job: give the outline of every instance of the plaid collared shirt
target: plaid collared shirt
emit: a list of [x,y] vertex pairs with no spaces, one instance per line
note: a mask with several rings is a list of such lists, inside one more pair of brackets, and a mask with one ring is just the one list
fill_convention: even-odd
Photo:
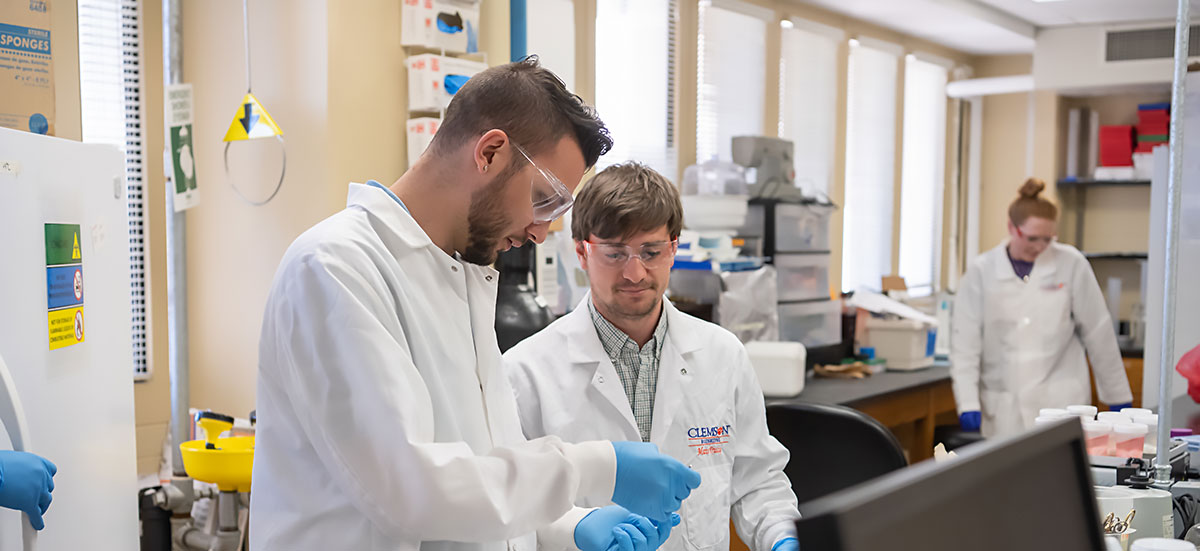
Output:
[[652,418],[661,354],[667,330],[667,320],[664,307],[660,314],[660,318],[652,337],[643,347],[639,348],[636,342],[602,316],[596,309],[593,303],[589,300],[589,308],[594,326],[602,344],[620,378],[634,416],[640,434],[644,442],[649,442],[652,423]]

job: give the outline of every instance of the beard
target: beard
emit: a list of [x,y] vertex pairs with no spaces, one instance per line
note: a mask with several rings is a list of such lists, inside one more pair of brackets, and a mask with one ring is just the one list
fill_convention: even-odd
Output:
[[506,214],[501,198],[504,191],[519,171],[520,165],[515,162],[509,165],[490,185],[473,193],[468,214],[468,243],[461,256],[464,261],[478,265],[492,265],[499,255],[498,246],[511,222]]
[[650,283],[638,287],[649,289],[652,297],[653,298],[644,305],[637,303],[625,303],[619,300],[620,292],[617,288],[613,288],[612,300],[604,302],[605,310],[612,315],[631,320],[637,320],[653,314],[658,307],[662,299],[662,293],[657,284]]

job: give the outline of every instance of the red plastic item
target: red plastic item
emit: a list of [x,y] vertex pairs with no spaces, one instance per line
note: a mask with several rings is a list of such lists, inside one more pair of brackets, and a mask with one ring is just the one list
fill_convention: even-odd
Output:
[[1158,124],[1168,123],[1170,119],[1169,111],[1164,110],[1146,110],[1138,112],[1138,118],[1139,124],[1155,123]]
[[1185,353],[1176,365],[1176,371],[1188,381],[1188,393],[1191,398],[1198,403],[1200,403],[1200,345]]
[[1100,127],[1099,136],[1099,160],[1101,166],[1132,166],[1132,155],[1135,145],[1133,139],[1133,127],[1129,125],[1108,125]]

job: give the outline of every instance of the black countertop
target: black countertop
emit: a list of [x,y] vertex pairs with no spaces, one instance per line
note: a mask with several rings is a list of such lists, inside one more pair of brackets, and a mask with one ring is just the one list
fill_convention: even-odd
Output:
[[[913,371],[888,371],[863,379],[839,379],[810,377],[806,382],[805,388],[798,396],[790,398],[772,398],[767,400],[768,403],[790,402],[794,401],[825,404],[846,405],[904,390],[938,383],[949,379],[949,363],[945,361],[938,361],[931,367]],[[1200,414],[1200,405],[1196,411]]]

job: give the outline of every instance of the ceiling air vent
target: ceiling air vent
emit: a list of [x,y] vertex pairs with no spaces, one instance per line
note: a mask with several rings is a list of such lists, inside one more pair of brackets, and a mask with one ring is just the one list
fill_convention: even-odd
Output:
[[[1106,62],[1170,58],[1174,56],[1174,26],[1148,29],[1106,31]],[[1200,26],[1191,26],[1189,36],[1189,56],[1200,56]]]

